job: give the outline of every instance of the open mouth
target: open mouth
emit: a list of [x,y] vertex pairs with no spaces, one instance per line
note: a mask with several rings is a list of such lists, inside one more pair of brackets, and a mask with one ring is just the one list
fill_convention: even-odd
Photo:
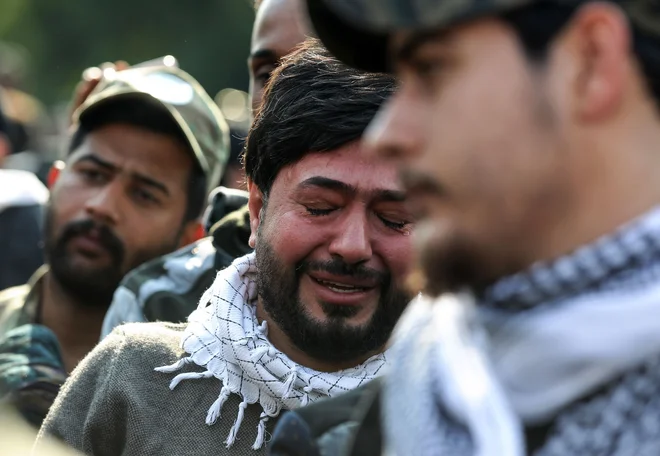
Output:
[[344,294],[363,293],[369,290],[371,287],[364,287],[352,285],[348,284],[325,280],[321,280],[310,276],[315,282],[325,287],[326,287],[334,292]]

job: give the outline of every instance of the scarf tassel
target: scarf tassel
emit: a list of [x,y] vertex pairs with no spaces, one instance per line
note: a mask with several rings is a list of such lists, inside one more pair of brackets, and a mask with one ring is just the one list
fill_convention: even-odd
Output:
[[301,407],[306,407],[309,403],[309,396],[313,389],[310,384],[302,389],[304,393],[301,400]]
[[277,355],[277,351],[271,346],[263,346],[256,349],[250,353],[250,357],[253,362],[259,362],[267,353],[269,357],[273,358]]
[[268,321],[264,320],[262,322],[257,329],[257,330],[261,335],[266,336],[268,335],[268,327],[267,322]]
[[192,362],[192,357],[187,357],[181,359],[172,365],[160,367],[153,369],[158,372],[165,373],[172,373],[183,368],[187,364]]
[[173,391],[179,383],[184,380],[192,379],[196,379],[209,378],[213,377],[213,373],[210,371],[203,372],[195,372],[183,373],[176,376],[171,382],[169,387]]
[[236,438],[244,417],[244,412],[248,405],[247,402],[244,401],[240,403],[237,417],[230,431],[226,441],[226,447],[229,448],[235,443]]
[[229,397],[231,392],[228,387],[224,386],[223,387],[218,398],[211,406],[207,414],[206,421],[206,425],[213,425],[221,416],[221,411],[224,404]]
[[254,450],[258,450],[262,448],[265,442],[266,428],[266,423],[269,419],[268,415],[263,411],[260,416],[260,420],[257,429],[257,437],[252,448]]

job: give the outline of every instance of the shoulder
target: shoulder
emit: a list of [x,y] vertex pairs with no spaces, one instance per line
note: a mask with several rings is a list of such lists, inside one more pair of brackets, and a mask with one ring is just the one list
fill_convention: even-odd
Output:
[[161,323],[133,323],[117,327],[89,353],[71,373],[57,401],[73,396],[78,403],[94,400],[129,402],[150,391],[154,392],[168,389],[168,383],[162,374],[155,371],[156,368],[170,365],[178,361],[184,354],[180,346],[181,335],[184,325]]
[[21,286],[13,287],[0,292],[0,337],[13,328],[17,322],[22,309],[25,303],[25,300],[30,290],[30,285],[23,285]]
[[160,321],[183,322],[196,307],[203,292],[212,284],[215,274],[214,263],[215,249],[209,237],[170,254],[155,259],[142,265],[127,275],[116,292],[105,319],[103,331],[104,337],[111,329],[124,322],[147,321]]
[[[115,329],[96,349],[103,351],[140,357],[159,358],[178,358],[184,353],[180,346],[181,337],[186,325],[160,322],[156,323],[134,323],[123,325]],[[128,360],[129,364],[135,362]]]
[[186,293],[194,283],[205,271],[213,269],[213,262],[215,249],[210,238],[205,238],[193,244],[150,261],[140,266],[126,276],[121,284],[134,293],[143,301],[155,292],[163,290],[180,293]]
[[172,253],[153,260],[139,267],[127,276],[123,281],[120,289],[126,290],[126,295],[135,296],[135,304],[142,310],[148,321],[183,321],[195,307],[204,290],[212,283],[215,273],[214,265],[215,251],[211,238],[206,238],[191,245]]
[[137,375],[142,377],[152,375],[156,367],[172,364],[182,357],[184,353],[180,346],[181,336],[185,325],[164,323],[133,323],[120,326],[116,328],[95,347],[71,374],[70,382],[80,378],[102,382],[111,376],[118,386],[124,379],[130,383]]
[[545,432],[534,434],[528,429],[528,442],[532,448],[539,448],[534,454],[550,453],[549,448],[563,448],[562,454],[593,454],[593,448],[625,448],[624,454],[644,455],[657,454],[660,447],[660,408],[657,401],[660,396],[660,355],[656,355],[643,364],[628,371],[617,379],[601,387],[599,391],[570,405],[559,413]]

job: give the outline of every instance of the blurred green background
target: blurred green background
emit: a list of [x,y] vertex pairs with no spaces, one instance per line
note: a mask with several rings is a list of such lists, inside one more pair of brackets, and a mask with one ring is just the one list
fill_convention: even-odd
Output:
[[19,82],[20,88],[34,95],[48,106],[68,101],[83,69],[108,61],[123,60],[136,63],[170,54],[178,58],[181,67],[197,78],[212,96],[222,89],[229,87],[247,90],[248,82],[246,66],[252,22],[254,17],[253,0],[0,0],[0,40],[22,46],[26,65]]

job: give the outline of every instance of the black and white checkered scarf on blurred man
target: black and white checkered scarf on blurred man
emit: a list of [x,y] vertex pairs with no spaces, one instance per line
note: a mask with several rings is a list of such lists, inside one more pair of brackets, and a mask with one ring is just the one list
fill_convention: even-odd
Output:
[[435,455],[469,456],[521,456],[529,453],[525,446],[525,429],[548,426],[547,438],[534,454],[539,456],[598,455],[626,456],[660,454],[660,209],[655,209],[623,228],[550,263],[533,265],[529,270],[500,280],[476,302],[469,294],[446,295],[434,300],[421,298],[409,306],[396,330],[389,360],[397,367],[388,374],[383,394],[384,424],[388,454],[428,456]]

